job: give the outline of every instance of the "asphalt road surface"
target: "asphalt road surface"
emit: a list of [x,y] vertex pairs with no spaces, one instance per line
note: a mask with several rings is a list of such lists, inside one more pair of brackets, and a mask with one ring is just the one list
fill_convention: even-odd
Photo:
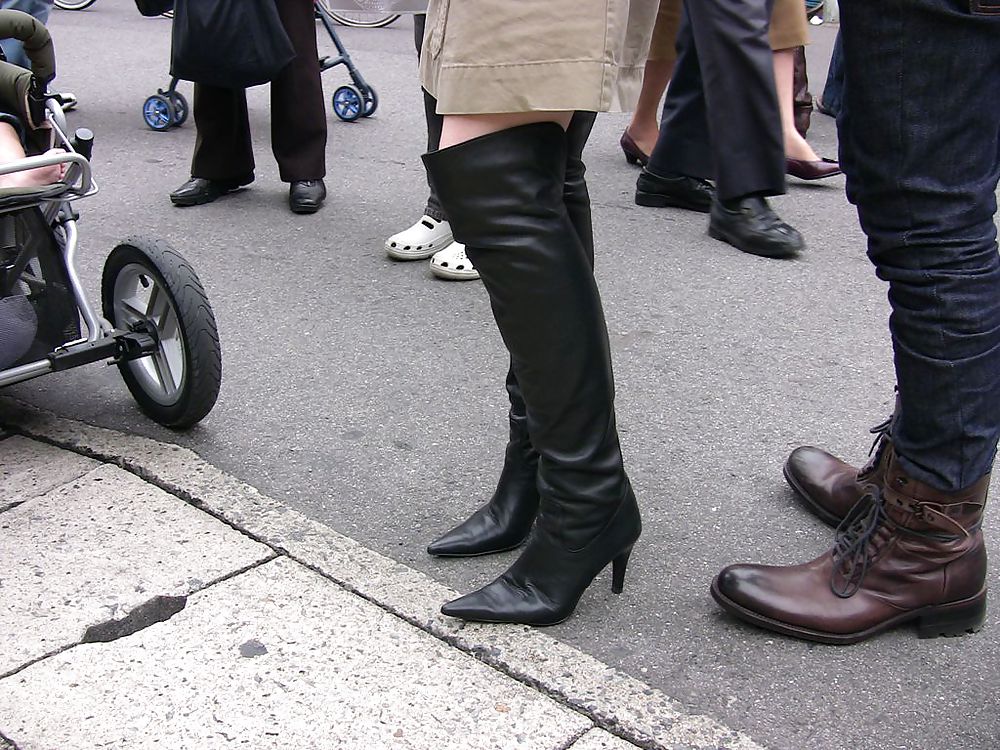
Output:
[[[725,617],[708,595],[709,580],[723,565],[739,561],[787,563],[810,559],[830,545],[832,532],[799,508],[781,476],[781,463],[796,444],[815,443],[862,463],[871,441],[866,429],[891,411],[893,379],[887,336],[885,288],[873,275],[841,176],[815,185],[792,180],[788,195],[773,201],[780,214],[805,234],[809,248],[799,260],[779,261],[750,257],[706,236],[704,215],[633,205],[636,170],[626,164],[617,144],[626,115],[601,115],[587,150],[597,241],[597,269],[612,339],[623,448],[646,525],[621,596],[612,596],[607,572],[589,589],[573,618],[549,632],[778,750],[986,750],[1000,745],[1000,629],[993,615],[982,634],[960,639],[920,640],[907,628],[849,648],[807,644],[753,629]],[[81,102],[70,123],[96,132],[94,164],[101,194],[80,204],[82,274],[96,295],[102,261],[118,240],[137,233],[165,239],[190,258],[214,304],[224,349],[224,383],[218,406],[200,426],[181,434],[162,429],[139,414],[115,370],[97,365],[21,384],[10,393],[63,415],[188,446],[214,464],[314,518],[463,592],[491,580],[514,555],[441,562],[426,555],[424,545],[487,499],[498,474],[506,432],[505,355],[481,284],[437,281],[424,263],[393,263],[383,253],[383,240],[418,219],[427,195],[420,161],[425,135],[409,17],[384,30],[341,30],[341,37],[381,100],[375,117],[347,125],[329,114],[328,205],[316,216],[292,216],[269,149],[266,86],[249,93],[258,167],[253,188],[201,208],[174,209],[166,194],[187,179],[195,134],[192,124],[160,134],[147,129],[139,115],[143,99],[168,83],[169,21],[140,18],[129,0],[101,0],[86,12],[54,11],[50,23],[59,57],[56,87],[76,92]],[[819,27],[809,52],[815,92],[820,91],[835,29]],[[817,113],[810,139],[821,156],[837,153],[833,121]],[[323,74],[327,94],[349,79],[341,66]],[[986,529],[996,561],[999,515],[993,512]],[[321,50],[334,48],[319,26]]]

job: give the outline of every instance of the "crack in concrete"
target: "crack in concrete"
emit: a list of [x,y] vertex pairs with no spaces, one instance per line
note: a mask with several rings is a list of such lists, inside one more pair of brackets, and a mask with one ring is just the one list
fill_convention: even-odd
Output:
[[568,740],[557,747],[556,750],[571,750],[578,742],[597,728],[595,725],[591,725],[591,726],[577,732]]
[[157,595],[132,609],[123,619],[114,619],[88,627],[80,643],[110,642],[134,634],[159,622],[164,622],[185,608],[187,601],[187,595],[177,596]]
[[[205,591],[219,584],[250,571],[251,570],[264,565],[282,556],[277,554],[272,554],[256,562],[250,564],[219,577],[198,588],[191,591],[183,597],[158,596],[153,599],[186,598]],[[35,664],[68,651],[87,641],[85,634],[84,639],[63,646],[28,661],[5,673],[0,673],[0,681],[27,669]],[[96,626],[91,626],[87,632],[89,633]],[[9,750],[1,745],[0,750]],[[90,642],[102,642],[96,639]],[[144,628],[137,628],[135,633]],[[123,633],[119,638],[129,634]]]

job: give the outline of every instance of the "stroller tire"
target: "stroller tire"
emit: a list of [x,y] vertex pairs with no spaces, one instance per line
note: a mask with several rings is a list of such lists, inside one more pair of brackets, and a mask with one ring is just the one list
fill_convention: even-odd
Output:
[[173,103],[165,96],[161,94],[154,94],[145,100],[142,111],[143,118],[147,126],[153,130],[159,132],[166,131],[175,124],[177,116]]
[[[368,12],[335,12],[331,9],[328,11],[332,19],[340,25],[357,28],[381,28],[389,25],[395,22],[401,16],[398,14],[390,13]],[[328,7],[331,3],[327,2]]]
[[58,8],[65,10],[83,10],[94,4],[97,0],[55,0],[54,5]]
[[363,114],[364,117],[369,117],[374,114],[378,106],[378,97],[375,89],[371,87],[368,87],[362,91],[364,99],[365,107]]
[[345,85],[336,89],[331,100],[334,113],[342,120],[346,122],[353,122],[360,118],[365,112],[366,102],[364,97],[359,89],[350,85]]
[[173,125],[178,126],[182,125],[187,120],[189,112],[189,107],[186,99],[179,91],[175,91],[170,94],[170,100],[174,110],[174,118]]
[[169,428],[182,429],[197,423],[211,411],[217,399],[221,383],[221,350],[214,314],[198,276],[185,259],[164,241],[133,237],[115,247],[105,262],[101,286],[104,315],[116,329],[141,330],[154,334],[158,342],[157,350],[143,357],[117,363],[123,380],[142,411],[158,423]]

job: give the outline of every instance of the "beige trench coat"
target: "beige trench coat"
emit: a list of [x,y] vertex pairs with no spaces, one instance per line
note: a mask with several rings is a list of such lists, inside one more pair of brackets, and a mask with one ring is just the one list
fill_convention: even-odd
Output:
[[633,107],[641,84],[642,73],[658,4],[658,0],[430,0],[421,60],[421,85],[437,99],[439,114],[475,114],[545,110],[628,111]]

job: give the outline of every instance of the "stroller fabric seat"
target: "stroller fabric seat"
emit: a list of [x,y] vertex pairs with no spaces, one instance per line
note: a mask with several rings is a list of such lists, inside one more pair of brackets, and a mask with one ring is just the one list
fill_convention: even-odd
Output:
[[38,323],[34,308],[26,296],[0,297],[0,370],[15,363],[27,353],[35,339]]

